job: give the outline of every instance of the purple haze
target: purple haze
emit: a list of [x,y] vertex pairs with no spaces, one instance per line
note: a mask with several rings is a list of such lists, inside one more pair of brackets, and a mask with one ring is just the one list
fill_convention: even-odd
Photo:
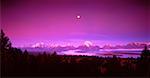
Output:
[[[2,28],[4,31],[9,37],[14,46],[21,47],[19,46],[34,44],[38,42],[43,42],[48,44],[52,44],[54,43],[63,45],[62,44],[62,43],[67,44],[69,43],[75,46],[75,45],[79,45],[88,40],[95,44],[101,45],[106,44],[122,44],[130,42],[145,42],[150,40],[150,27],[149,29],[150,24],[148,19],[150,14],[149,7],[148,0],[2,0]],[[79,19],[75,18],[79,15],[81,18]]]

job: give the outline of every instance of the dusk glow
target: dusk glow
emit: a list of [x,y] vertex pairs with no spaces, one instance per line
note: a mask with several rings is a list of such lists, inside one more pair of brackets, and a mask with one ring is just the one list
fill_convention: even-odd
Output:
[[70,44],[74,46],[76,46],[84,44],[84,42],[88,40],[92,42],[93,44],[101,46],[102,45],[109,44],[113,45],[118,44],[122,44],[130,42],[144,42],[149,41],[150,37],[149,33],[148,20],[148,8],[147,10],[148,5],[144,1],[140,0],[3,0],[2,3],[2,28],[6,33],[9,37],[13,45],[14,46],[18,47],[25,46],[29,46],[37,43],[42,42],[45,44],[56,45],[66,45]]
[[117,77],[148,77],[150,72],[150,33],[150,7],[149,0],[1,0],[1,25],[0,42],[1,46],[0,50],[2,71],[2,77],[53,77]]

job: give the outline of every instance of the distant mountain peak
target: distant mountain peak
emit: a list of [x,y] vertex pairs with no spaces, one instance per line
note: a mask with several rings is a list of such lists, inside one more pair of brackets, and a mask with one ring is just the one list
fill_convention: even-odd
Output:
[[47,47],[47,45],[46,45],[42,42],[38,42],[40,43],[36,43],[31,46],[34,48],[40,48]]
[[89,47],[93,45],[94,44],[90,41],[85,41],[84,44],[86,47]]

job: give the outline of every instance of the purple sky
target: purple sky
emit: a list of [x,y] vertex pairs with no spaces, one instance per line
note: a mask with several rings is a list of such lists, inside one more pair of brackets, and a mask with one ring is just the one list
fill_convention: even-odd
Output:
[[[148,19],[150,16],[148,15],[150,11],[149,7],[148,0],[2,0],[2,28],[7,35],[11,40],[14,46],[30,45],[38,42],[51,43],[51,44],[55,43],[60,44],[65,43],[63,44],[70,43],[76,45],[81,44],[85,41],[90,41],[95,44],[101,45],[107,43],[114,44],[114,43],[118,44],[127,43],[125,42],[149,41],[150,39],[150,30],[149,25],[150,27],[150,22]],[[79,20],[75,17],[78,15],[82,16]]]

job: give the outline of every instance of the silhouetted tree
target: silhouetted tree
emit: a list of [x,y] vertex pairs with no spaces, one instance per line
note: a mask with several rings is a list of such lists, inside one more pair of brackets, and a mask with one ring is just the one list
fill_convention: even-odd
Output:
[[1,52],[4,52],[11,48],[11,42],[10,42],[8,37],[6,36],[5,35],[5,34],[1,28],[0,39],[0,48]]
[[55,51],[52,55],[52,56],[56,56],[57,54]]
[[144,48],[144,49],[141,54],[141,58],[144,59],[150,58],[150,49],[149,51],[146,44]]

